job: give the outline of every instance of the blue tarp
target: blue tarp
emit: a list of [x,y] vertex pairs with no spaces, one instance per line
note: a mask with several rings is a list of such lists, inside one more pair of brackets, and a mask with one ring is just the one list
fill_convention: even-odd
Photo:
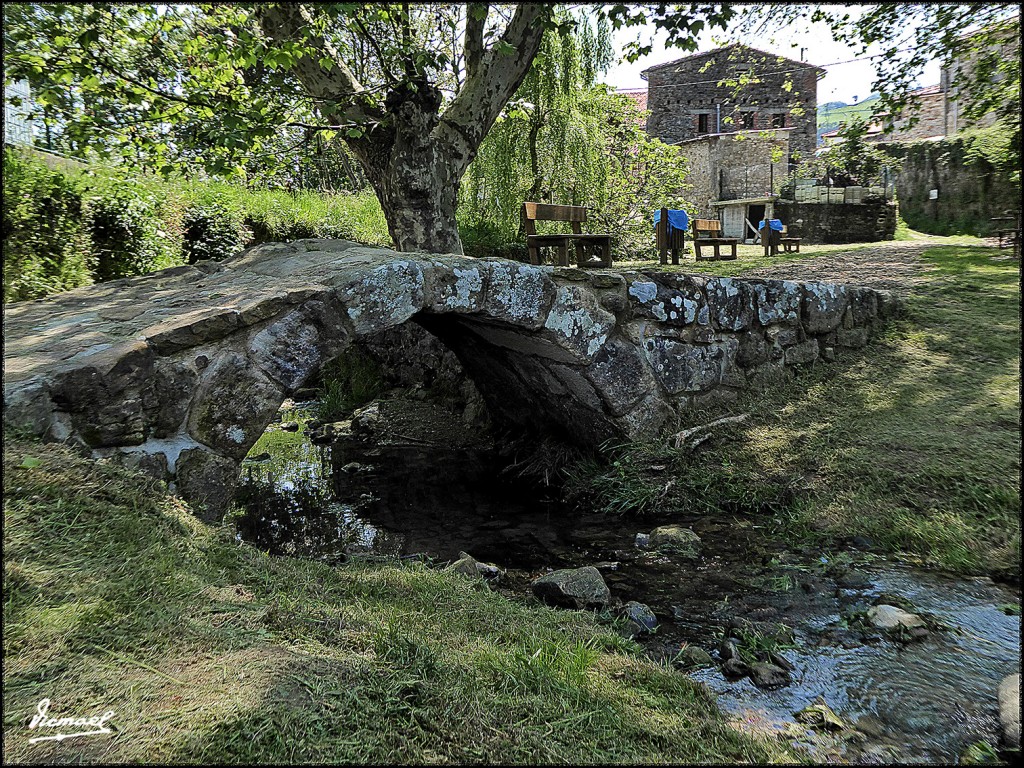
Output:
[[[669,234],[671,235],[672,230],[676,230],[687,231],[689,221],[687,213],[683,210],[668,209],[667,212]],[[660,219],[660,209],[654,212],[653,220],[656,227]]]
[[[777,219],[769,219],[768,222],[771,229],[781,232],[783,230],[783,226],[781,220]],[[763,229],[764,225],[764,220],[759,222],[758,227],[759,230]]]

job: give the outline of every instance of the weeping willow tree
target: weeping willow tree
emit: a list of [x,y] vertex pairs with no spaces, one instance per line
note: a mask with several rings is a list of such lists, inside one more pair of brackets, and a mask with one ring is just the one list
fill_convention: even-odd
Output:
[[[563,16],[562,32],[547,31],[529,73],[483,143],[463,181],[461,213],[464,237],[482,236],[487,245],[480,251],[467,241],[467,252],[506,255],[502,244],[523,241],[519,214],[522,201],[532,201],[591,207],[591,229],[615,233],[615,250],[621,257],[639,255],[653,245],[650,218],[653,207],[681,207],[686,168],[678,149],[649,136],[644,129],[645,114],[626,96],[609,93],[608,87],[597,83],[598,74],[608,71],[614,53],[607,24],[601,17],[593,26],[585,16]],[[542,221],[537,230],[546,231]]]
[[513,234],[518,229],[520,205],[525,200],[575,205],[595,203],[595,193],[606,186],[608,169],[603,150],[605,127],[590,98],[598,74],[606,72],[612,63],[613,49],[607,22],[599,18],[595,28],[583,14],[573,19],[566,14],[562,21],[572,22],[573,31],[560,33],[554,30],[546,32],[529,72],[483,143],[464,180],[464,198],[469,219],[488,221]]

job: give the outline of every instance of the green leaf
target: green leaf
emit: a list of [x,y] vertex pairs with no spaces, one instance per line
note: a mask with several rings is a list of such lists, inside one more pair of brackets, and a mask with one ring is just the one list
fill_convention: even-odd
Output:
[[37,458],[27,455],[23,457],[22,463],[19,466],[19,468],[29,469],[33,469],[41,465],[41,461]]

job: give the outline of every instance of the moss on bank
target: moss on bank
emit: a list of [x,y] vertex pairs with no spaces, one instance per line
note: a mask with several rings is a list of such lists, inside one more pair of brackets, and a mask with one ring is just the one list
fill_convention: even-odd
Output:
[[[8,439],[4,446],[4,748],[11,762],[394,763],[633,763],[758,762],[793,759],[779,747],[742,736],[724,723],[704,689],[678,673],[632,654],[628,644],[598,626],[590,614],[513,603],[477,582],[416,563],[390,566],[353,564],[339,568],[301,559],[271,558],[194,519],[185,506],[139,475],[104,461],[82,459],[64,448]],[[43,697],[51,699],[50,716],[92,716],[112,709],[115,734],[29,744],[28,720]]]
[[[570,490],[618,513],[670,506],[684,514],[755,513],[775,521],[777,531],[798,540],[833,544],[857,535],[869,537],[882,551],[901,552],[909,559],[955,571],[1018,578],[1020,566],[1020,267],[996,248],[941,246],[926,250],[923,258],[932,268],[925,283],[906,295],[906,315],[893,323],[865,349],[842,353],[838,363],[807,368],[791,383],[760,395],[749,394],[728,408],[729,413],[750,413],[749,421],[720,430],[718,443],[691,456],[659,444],[636,444],[619,451],[606,467],[590,466],[576,474]],[[721,414],[693,414],[687,421],[700,425]],[[734,273],[757,264],[733,265]]]

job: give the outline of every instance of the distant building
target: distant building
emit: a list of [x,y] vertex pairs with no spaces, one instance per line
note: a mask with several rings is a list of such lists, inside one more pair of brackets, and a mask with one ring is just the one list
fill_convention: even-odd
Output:
[[[32,123],[27,117],[31,96],[28,81],[20,80],[4,86],[4,143],[12,145],[31,146],[33,142],[33,130]],[[11,104],[11,98],[21,99],[21,106],[15,106]]]
[[640,75],[648,81],[647,107],[651,112],[647,125],[648,133],[668,143],[677,143],[705,135],[764,129],[792,128],[789,149],[794,161],[813,156],[816,142],[817,81],[826,73],[822,68],[758,50],[741,44],[734,44],[713,51],[693,55],[647,69]]

